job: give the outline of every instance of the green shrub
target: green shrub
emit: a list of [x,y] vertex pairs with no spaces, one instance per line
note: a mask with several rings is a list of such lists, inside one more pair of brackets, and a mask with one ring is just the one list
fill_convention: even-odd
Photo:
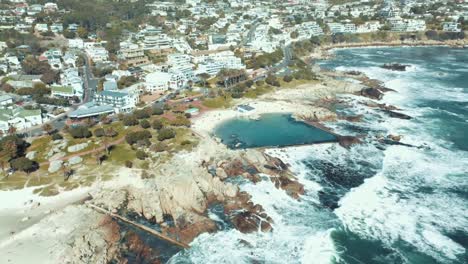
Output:
[[140,121],[140,126],[145,129],[150,128],[151,126],[148,120],[145,119]]
[[152,110],[152,115],[162,115],[164,112],[164,110],[158,107],[154,107]]
[[97,137],[101,137],[105,136],[105,130],[102,128],[98,128],[94,130],[94,136]]
[[127,160],[125,162],[125,166],[128,168],[132,168],[133,167],[133,163],[131,161]]
[[174,130],[169,128],[163,128],[159,131],[158,136],[158,140],[161,141],[165,141],[163,140],[174,138],[175,136],[176,135]]
[[92,136],[90,135],[92,135],[87,126],[80,125],[82,126],[77,126],[69,128],[69,130],[68,130],[70,134],[73,138],[87,138]]
[[153,121],[152,124],[152,128],[156,130],[159,130],[163,128],[163,122],[162,124],[161,120],[157,119]]
[[127,143],[131,145],[132,145],[142,140],[147,140],[152,137],[151,133],[150,132],[146,130],[141,130],[143,131],[137,131],[128,133],[125,137]]
[[293,77],[289,75],[287,75],[283,77],[283,81],[288,82],[288,83],[292,81],[293,79]]
[[63,139],[63,137],[60,133],[56,133],[52,135],[52,140],[59,140]]
[[144,160],[149,156],[146,154],[147,153],[141,150],[138,150],[136,153],[136,157],[141,160]]
[[125,126],[134,126],[139,124],[139,123],[136,117],[132,115],[127,115],[123,117],[122,121]]

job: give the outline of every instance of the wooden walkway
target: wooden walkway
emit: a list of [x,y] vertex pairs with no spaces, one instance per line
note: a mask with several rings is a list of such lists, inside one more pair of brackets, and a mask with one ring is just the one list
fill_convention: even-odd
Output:
[[131,225],[148,233],[160,239],[185,249],[190,247],[186,244],[166,236],[162,234],[155,230],[143,225],[137,223],[130,220],[129,219],[119,215],[97,206],[90,203],[85,204],[91,208],[101,213],[106,214],[114,218]]

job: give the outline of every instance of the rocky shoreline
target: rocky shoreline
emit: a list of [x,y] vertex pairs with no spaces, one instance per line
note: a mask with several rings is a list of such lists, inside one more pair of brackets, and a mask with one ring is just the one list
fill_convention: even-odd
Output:
[[[89,198],[84,204],[92,204],[117,214],[131,218],[154,228],[162,234],[189,245],[199,234],[217,232],[219,228],[215,221],[209,217],[208,210],[213,206],[221,206],[225,216],[232,226],[243,233],[260,232],[271,232],[274,228],[274,224],[261,205],[253,203],[248,193],[241,191],[235,183],[241,180],[255,183],[266,180],[271,181],[276,188],[283,190],[294,199],[300,199],[305,192],[304,187],[291,172],[288,165],[278,158],[270,156],[260,149],[232,150],[215,140],[210,134],[215,125],[237,115],[236,110],[223,110],[206,113],[194,122],[193,129],[200,138],[200,144],[190,152],[178,153],[163,164],[152,164],[148,171],[130,170],[123,173],[132,179],[130,184],[116,185],[111,184],[90,190]],[[56,222],[59,216],[70,221],[68,225],[76,225],[72,231],[64,233],[64,227],[56,226],[51,238],[62,242],[55,252],[49,254],[50,259],[64,260],[61,263],[127,263],[136,259],[140,262],[149,263],[162,263],[159,252],[150,246],[142,236],[111,217],[96,212],[84,205],[69,205],[65,210],[45,218],[37,224],[37,228]],[[412,118],[399,112],[397,107],[377,103],[386,92],[393,92],[380,82],[369,78],[358,72],[334,72],[322,71],[319,83],[302,85],[293,89],[284,89],[247,102],[258,108],[256,114],[272,112],[292,112],[295,118],[333,133],[324,123],[345,120],[351,122],[361,122],[361,116],[338,116],[332,107],[339,101],[335,95],[346,93],[353,94],[368,98],[367,107],[380,109],[391,118]],[[336,135],[340,146],[347,148],[362,142],[361,137]],[[401,135],[389,135],[378,140],[385,144],[399,144]],[[337,80],[337,76],[356,79],[360,84]],[[79,218],[73,219],[77,214],[81,214]]]

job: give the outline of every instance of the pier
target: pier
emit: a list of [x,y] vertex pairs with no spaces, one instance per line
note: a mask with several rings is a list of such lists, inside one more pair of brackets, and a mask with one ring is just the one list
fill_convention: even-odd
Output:
[[97,206],[90,203],[87,203],[86,205],[100,213],[108,215],[116,219],[135,227],[152,235],[160,239],[170,243],[179,247],[185,249],[189,248],[189,245],[176,240],[165,235],[155,230],[141,224],[134,222],[127,218],[111,212],[103,208]]

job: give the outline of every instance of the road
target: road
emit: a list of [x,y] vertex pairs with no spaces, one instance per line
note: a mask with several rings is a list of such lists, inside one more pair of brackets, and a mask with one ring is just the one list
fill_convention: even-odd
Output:
[[[69,113],[77,109],[79,106],[92,100],[97,90],[98,79],[94,78],[91,68],[89,58],[83,53],[79,54],[84,58],[85,64],[82,68],[83,69],[83,73],[84,97],[81,103],[76,105],[71,106],[69,111],[65,112],[50,120],[44,123],[51,124],[54,128],[58,130],[62,129],[65,125],[68,113]],[[25,129],[17,132],[20,134],[24,134],[30,137],[33,136],[39,136],[43,134],[42,124]]]

